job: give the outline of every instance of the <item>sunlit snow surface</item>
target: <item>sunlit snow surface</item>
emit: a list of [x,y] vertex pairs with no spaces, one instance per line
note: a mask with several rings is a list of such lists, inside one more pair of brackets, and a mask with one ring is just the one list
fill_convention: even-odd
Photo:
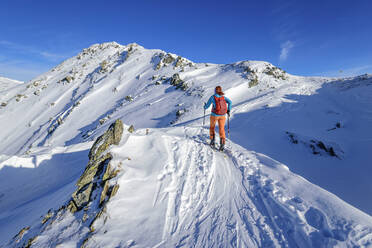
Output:
[[[0,139],[0,244],[6,243],[24,226],[33,226],[30,232],[37,232],[40,219],[49,209],[57,209],[67,201],[75,188],[74,184],[86,166],[88,152],[93,140],[103,133],[115,119],[120,118],[127,125],[133,124],[138,131],[133,135],[125,134],[119,147],[112,148],[116,163],[122,162],[123,171],[117,178],[121,189],[108,205],[109,220],[97,230],[89,244],[93,247],[172,247],[181,246],[214,247],[218,246],[259,247],[317,247],[368,246],[372,244],[372,198],[371,172],[372,124],[372,77],[368,75],[349,79],[311,78],[293,76],[285,73],[285,78],[277,78],[267,73],[270,63],[250,61],[228,65],[196,64],[185,59],[182,66],[176,66],[177,58],[156,68],[164,51],[148,50],[136,45],[121,46],[114,42],[101,45],[95,45],[28,83],[3,88],[0,97]],[[203,102],[207,101],[218,83],[233,102],[227,154],[216,153],[207,146],[208,138],[207,124],[203,129]],[[71,248],[81,244],[88,231],[76,216],[70,215],[43,232],[32,247],[53,247],[58,244]],[[321,141],[328,147],[334,147],[338,157],[330,156],[325,151],[315,155],[309,146],[312,140]],[[177,72],[189,88],[185,92],[170,84],[169,78]],[[248,68],[257,76],[259,84],[250,88],[249,83],[254,78]],[[299,140],[294,144],[286,132],[293,134]],[[337,195],[332,194],[306,181],[303,177]],[[369,214],[364,213],[342,201],[339,197]],[[302,176],[293,175],[287,168]]]

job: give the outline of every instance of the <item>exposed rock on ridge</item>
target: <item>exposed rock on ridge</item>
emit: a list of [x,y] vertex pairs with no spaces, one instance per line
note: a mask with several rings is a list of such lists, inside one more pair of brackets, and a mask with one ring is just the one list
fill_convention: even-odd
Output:
[[[123,125],[122,121],[118,119],[113,123],[105,133],[96,140],[91,149],[89,153],[89,160],[88,165],[76,184],[78,187],[72,195],[72,199],[68,205],[71,212],[75,212],[80,210],[89,203],[92,192],[94,189],[100,186],[99,183],[103,183],[104,185],[103,191],[110,192],[112,191],[107,189],[108,185],[106,181],[112,178],[117,172],[112,170],[109,163],[112,158],[111,154],[106,152],[110,145],[118,145],[121,139],[123,131]],[[100,202],[103,202],[102,198]],[[107,196],[105,195],[100,198]]]
[[[28,226],[22,229],[10,242],[7,247],[30,247],[35,244],[37,247],[38,238],[54,223],[63,220],[63,216],[71,212],[72,214],[84,210],[82,214],[76,214],[76,221],[80,223],[86,223],[85,225],[89,227],[90,232],[86,234],[82,241],[82,248],[92,235],[95,229],[94,226],[97,220],[103,218],[103,223],[105,223],[107,218],[106,209],[106,203],[118,192],[119,185],[109,180],[117,176],[120,170],[110,164],[112,156],[107,149],[112,145],[118,145],[122,137],[123,131],[123,122],[119,119],[110,125],[107,131],[96,140],[89,152],[89,161],[84,172],[78,180],[76,184],[77,188],[68,202],[55,211],[49,210],[39,225],[31,227]],[[55,240],[51,247],[58,246],[58,240]]]

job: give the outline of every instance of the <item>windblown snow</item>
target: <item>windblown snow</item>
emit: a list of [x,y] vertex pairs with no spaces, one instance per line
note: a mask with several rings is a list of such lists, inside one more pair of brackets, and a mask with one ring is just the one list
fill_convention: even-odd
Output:
[[[195,63],[177,55],[157,50],[148,50],[136,44],[124,46],[111,42],[92,46],[28,83],[1,86],[0,105],[1,140],[0,149],[0,246],[9,247],[351,247],[372,247],[372,186],[370,182],[372,134],[369,130],[372,125],[372,75],[341,79],[301,77],[291,75],[267,62],[244,61],[226,65]],[[108,171],[116,169],[116,173],[108,180],[95,176],[91,195],[84,208],[72,210],[68,204],[76,188],[76,183],[91,161],[90,149],[94,142],[117,119],[124,121],[124,132],[118,145],[112,145],[105,151],[111,155],[109,165],[102,163]],[[214,152],[208,145],[208,125],[203,126],[203,104],[213,92],[215,85],[221,85],[227,95],[233,102],[227,153]],[[134,132],[128,131],[129,125],[134,125]]]

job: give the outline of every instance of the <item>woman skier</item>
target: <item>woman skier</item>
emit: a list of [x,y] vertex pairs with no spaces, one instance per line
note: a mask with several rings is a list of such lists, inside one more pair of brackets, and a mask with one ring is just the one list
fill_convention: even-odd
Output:
[[213,104],[210,119],[210,137],[211,141],[210,143],[211,147],[215,148],[215,128],[216,122],[218,122],[220,139],[220,146],[219,150],[222,151],[224,150],[225,142],[225,127],[224,129],[226,119],[225,114],[227,113],[229,117],[232,103],[231,100],[224,96],[221,86],[217,86],[215,89],[215,94],[210,97],[207,103],[204,104],[204,109],[208,109],[211,104]]

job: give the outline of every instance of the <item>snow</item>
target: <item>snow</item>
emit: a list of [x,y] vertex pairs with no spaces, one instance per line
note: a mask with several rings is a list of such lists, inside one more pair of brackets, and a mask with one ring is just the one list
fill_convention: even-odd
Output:
[[[226,154],[213,151],[206,142],[208,135],[206,129],[187,127],[153,129],[147,134],[140,130],[133,134],[126,133],[120,144],[110,150],[114,157],[112,164],[124,168],[115,180],[120,186],[118,193],[107,205],[108,220],[97,222],[87,246],[104,247],[126,247],[127,243],[140,247],[211,247],[216,246],[231,247],[318,247],[326,244],[339,247],[348,247],[352,245],[369,246],[372,240],[372,218],[366,214],[344,202],[334,195],[290,172],[286,166],[262,154],[251,152],[235,144],[230,144]],[[87,227],[76,217],[68,213],[62,218],[57,218],[53,224],[42,230],[34,245],[36,247],[53,247],[57,245],[71,247],[82,242],[88,235]]]
[[7,78],[1,77],[0,75],[0,92],[11,89],[11,88],[15,87],[20,84],[23,84],[24,82],[19,81]]
[[[110,217],[105,226],[97,230],[95,237],[98,246],[119,246],[127,241],[119,237],[128,237],[141,247],[161,245],[168,247],[184,246],[209,247],[219,245],[225,246],[256,247],[284,245],[306,247],[312,243],[310,232],[314,233],[327,231],[349,236],[341,225],[336,224],[344,218],[333,217],[336,206],[340,215],[353,216],[358,222],[370,226],[371,218],[356,209],[350,210],[349,206],[330,193],[322,190],[288,171],[287,167],[263,155],[250,152],[234,144],[230,148],[232,152],[227,155],[212,151],[204,142],[208,136],[206,130],[194,128],[178,128],[169,132],[155,131],[149,135],[131,135],[125,143],[111,150],[117,161],[122,161],[126,171],[118,180],[121,187],[118,194],[108,206]],[[318,219],[326,215],[330,218],[321,224]],[[123,230],[122,226],[137,227]],[[266,235],[267,239],[259,238]],[[128,156],[131,160],[125,161]]]
[[[322,247],[332,246],[343,247],[372,245],[372,191],[370,166],[372,141],[370,129],[372,125],[372,75],[350,78],[303,77],[290,75],[263,61],[245,61],[227,65],[194,63],[182,57],[182,66],[177,66],[178,56],[158,50],[148,50],[136,44],[124,46],[112,42],[94,45],[30,82],[4,87],[0,96],[0,118],[1,127],[0,140],[0,244],[6,244],[22,227],[31,226],[25,235],[39,235],[32,247],[75,247],[91,234],[88,244],[97,247],[209,247],[213,246],[264,247]],[[40,216],[44,216],[50,209],[56,210],[66,203],[75,189],[74,185],[86,166],[88,153],[93,141],[118,117],[127,125],[133,124],[136,130],[134,134],[126,133],[119,145],[110,149],[115,158],[111,163],[124,169],[114,180],[120,185],[118,193],[107,205],[108,220],[104,223],[98,222],[94,232],[90,233],[86,224],[80,222],[81,214],[66,214],[59,217],[45,229],[40,227]],[[233,102],[227,153],[216,153],[207,146],[208,134],[207,125],[202,128],[203,114],[202,106],[218,83]],[[188,87],[185,91],[170,84],[169,80],[176,72]],[[327,149],[332,147],[338,156],[333,156],[316,146],[321,141]],[[248,87],[254,77],[259,81],[258,86]],[[170,55],[175,61],[167,63],[164,59]],[[288,133],[299,140],[294,144]]]
[[92,144],[91,142],[86,144],[81,144],[69,147],[58,147],[48,150],[36,152],[31,156],[13,156],[0,163],[0,240],[4,241],[9,239],[15,235],[21,228],[25,227],[25,223],[31,223],[46,213],[49,209],[58,208],[70,197],[71,193],[75,188],[75,183],[84,169],[87,162],[88,149]]

